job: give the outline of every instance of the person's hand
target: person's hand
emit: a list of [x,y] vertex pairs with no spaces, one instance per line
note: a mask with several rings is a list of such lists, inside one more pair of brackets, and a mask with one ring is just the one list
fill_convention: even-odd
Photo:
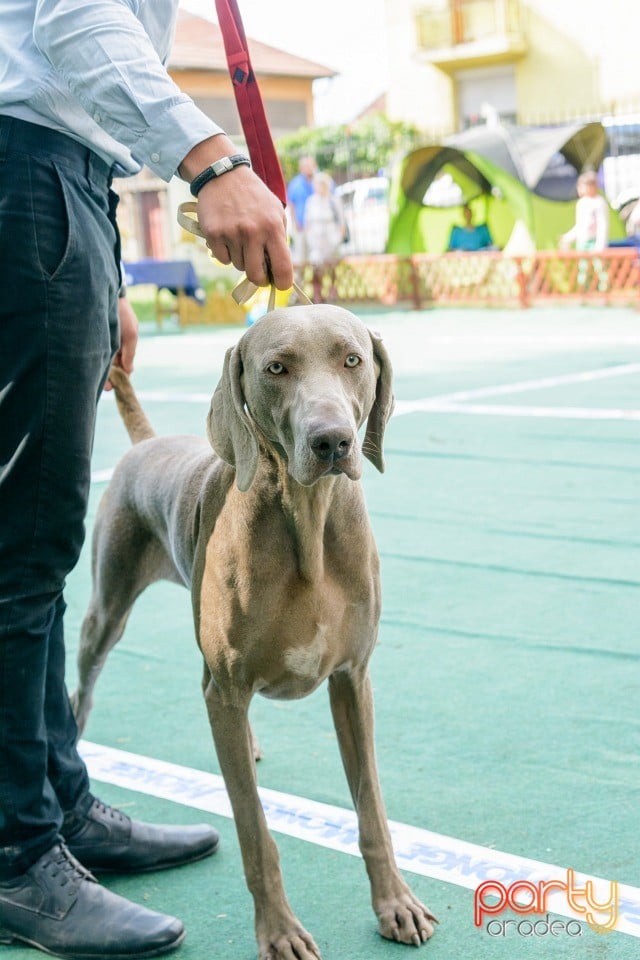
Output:
[[[285,212],[280,201],[248,166],[238,166],[233,170],[209,181],[200,191],[198,197],[198,221],[212,255],[223,264],[233,264],[236,268],[245,272],[249,280],[262,287],[273,282],[278,289],[287,290],[293,286],[293,271],[287,236]],[[180,171],[182,176],[190,181],[217,158],[237,152],[237,148],[223,135],[218,135],[194,148],[181,164]]]
[[284,211],[279,200],[250,168],[242,166],[204,185],[198,196],[198,222],[207,239],[207,245],[215,258],[224,264],[232,263],[236,268],[245,272],[249,280],[261,287],[273,282],[281,290],[289,289],[293,283],[293,272],[287,237]]
[[[130,302],[126,296],[119,298],[118,303],[120,334],[120,348],[113,360],[113,364],[121,368],[129,375],[133,372],[134,358],[138,341],[138,319]],[[111,383],[107,380],[104,390],[108,391],[112,389]]]

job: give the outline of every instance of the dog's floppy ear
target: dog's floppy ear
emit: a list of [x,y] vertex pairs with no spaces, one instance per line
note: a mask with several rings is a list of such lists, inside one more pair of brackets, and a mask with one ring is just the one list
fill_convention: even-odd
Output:
[[374,357],[378,370],[375,401],[368,417],[362,451],[380,472],[384,472],[383,442],[385,427],[393,412],[394,400],[392,389],[392,369],[389,357],[381,338],[373,332],[369,331],[373,347]]
[[236,484],[242,492],[248,491],[257,470],[259,452],[257,440],[253,426],[245,410],[245,402],[241,384],[242,364],[240,346],[236,345],[226,351],[222,376],[213,396],[207,422],[207,432],[210,443],[221,459],[236,468]]

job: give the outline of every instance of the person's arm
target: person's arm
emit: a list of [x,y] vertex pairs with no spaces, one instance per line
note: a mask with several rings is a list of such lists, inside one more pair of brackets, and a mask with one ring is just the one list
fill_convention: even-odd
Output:
[[560,237],[560,244],[559,242],[560,249],[568,249],[575,243],[577,235],[577,227],[575,224],[572,228]]
[[[248,166],[239,166],[231,171],[206,183],[198,195],[198,221],[207,238],[207,245],[216,259],[225,264],[233,263],[236,268],[245,272],[249,280],[259,285],[267,285],[272,279],[278,289],[285,290],[293,286],[293,271],[287,236],[285,212],[281,202]],[[195,146],[180,165],[180,175],[189,182],[209,165],[221,157],[236,152],[234,145],[223,133]]]
[[[120,335],[120,348],[113,360],[113,364],[121,368],[129,375],[133,372],[134,358],[137,346],[139,326],[137,315],[125,294],[119,297],[118,304]],[[108,391],[112,389],[111,383],[107,380],[104,388]]]
[[300,233],[303,229],[303,225],[300,221],[298,215],[298,205],[301,200],[304,207],[303,190],[299,173],[290,182],[287,189],[287,197],[290,214],[294,228]]
[[[161,59],[165,52],[156,50],[143,24],[136,15],[141,3],[135,0],[38,0],[33,33],[35,41],[58,75],[64,78],[74,96],[91,118],[111,136],[129,149],[136,160],[147,166],[165,181],[169,181],[188,152],[197,143],[221,131],[171,79]],[[164,42],[168,50],[171,33],[168,23]]]
[[[128,147],[134,157],[167,181],[178,171],[189,182],[216,159],[238,152],[234,144],[172,81],[137,15],[140,0],[38,0],[34,29],[35,42],[90,116],[117,141]],[[213,254],[224,263],[231,262],[255,283],[265,285],[271,277],[280,289],[292,287],[293,277],[282,204],[250,169],[243,165],[206,184],[199,194],[198,218]]]

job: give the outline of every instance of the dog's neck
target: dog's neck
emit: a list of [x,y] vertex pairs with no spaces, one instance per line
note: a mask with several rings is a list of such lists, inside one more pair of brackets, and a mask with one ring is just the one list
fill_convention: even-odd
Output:
[[312,487],[305,487],[290,478],[283,504],[287,516],[290,521],[297,552],[299,568],[301,577],[308,582],[321,582],[324,576],[325,552],[325,529],[333,495],[333,489],[337,478],[329,477],[315,483]]
[[293,541],[300,575],[302,579],[310,583],[322,582],[325,570],[325,531],[331,509],[336,483],[345,480],[341,477],[326,477],[309,486],[302,486],[290,476],[287,470],[287,463],[278,457],[269,458],[268,470],[276,472],[275,482],[280,494],[280,501],[286,524]]

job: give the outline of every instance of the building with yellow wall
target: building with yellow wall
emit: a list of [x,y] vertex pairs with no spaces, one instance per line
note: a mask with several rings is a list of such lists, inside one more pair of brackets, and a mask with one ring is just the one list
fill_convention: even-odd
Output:
[[499,119],[523,125],[547,125],[582,119],[601,119],[609,131],[609,156],[605,162],[605,184],[609,197],[615,202],[628,195],[640,196],[640,72],[639,68],[640,6],[625,0],[418,0],[386,0],[390,84],[386,98],[389,117],[413,122],[435,140],[487,120]]
[[405,119],[438,133],[452,133],[478,121],[487,103],[503,117],[522,124],[553,123],[583,117],[599,117],[640,112],[640,72],[637,68],[640,31],[640,6],[623,0],[424,0],[387,0],[386,13],[391,79],[386,103],[391,118]]

